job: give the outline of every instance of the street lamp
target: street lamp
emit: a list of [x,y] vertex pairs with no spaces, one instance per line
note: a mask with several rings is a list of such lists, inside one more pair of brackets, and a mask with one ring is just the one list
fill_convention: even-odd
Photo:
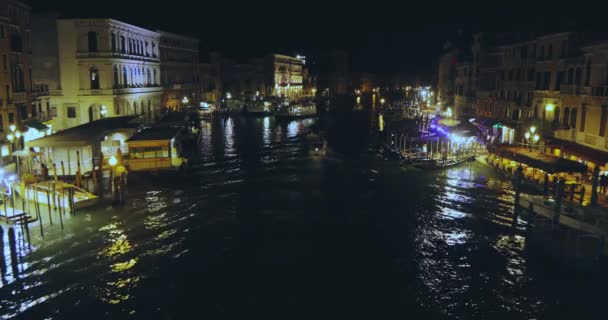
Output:
[[538,143],[540,136],[534,132],[536,132],[536,128],[537,127],[533,126],[529,128],[529,129],[524,135],[525,138],[528,143],[530,153],[532,150],[532,145]]
[[109,158],[108,163],[110,166],[110,183],[112,195],[114,195],[114,191],[116,186],[114,184],[114,169],[118,162],[118,159],[114,155]]

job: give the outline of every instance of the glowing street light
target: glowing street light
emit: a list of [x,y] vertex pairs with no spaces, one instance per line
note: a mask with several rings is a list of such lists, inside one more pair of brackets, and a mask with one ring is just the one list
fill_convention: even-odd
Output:
[[534,134],[536,130],[536,127],[535,126],[531,126],[530,129],[529,128],[531,134]]
[[11,132],[15,132],[16,128],[17,127],[13,124],[10,124],[9,128]]
[[8,133],[7,138],[9,141],[10,142],[12,143],[14,140],[14,136],[13,134],[9,134]]
[[109,163],[111,167],[114,167],[118,162],[117,158],[115,156],[111,156],[109,160],[108,159],[108,163]]

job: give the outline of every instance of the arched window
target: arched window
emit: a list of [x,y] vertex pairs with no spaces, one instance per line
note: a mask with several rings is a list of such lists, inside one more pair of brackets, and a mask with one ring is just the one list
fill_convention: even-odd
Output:
[[90,89],[100,89],[99,71],[98,70],[98,69],[94,67],[90,69]]
[[586,71],[585,69],[586,75],[585,82],[585,86],[590,86],[591,74],[591,60],[589,60],[586,65]]
[[158,84],[157,71],[156,69],[153,69],[153,75],[154,85],[156,86]]
[[552,59],[552,45],[549,45],[547,51],[547,59]]
[[570,109],[567,107],[565,107],[562,121],[562,125],[565,127],[567,127],[570,119]]
[[88,34],[88,51],[91,52],[97,52],[98,50],[98,48],[97,33],[93,31],[89,31]]
[[119,74],[117,66],[115,65],[113,68],[113,72],[114,88],[116,88],[120,87],[119,80]]
[[122,53],[126,53],[126,41],[125,36],[121,35],[120,37],[121,41],[120,48],[121,46],[121,51]]
[[554,112],[554,117],[553,122],[558,123],[560,114],[560,109],[559,107],[555,107]]
[[584,132],[585,131],[586,119],[586,113],[587,109],[585,104],[582,105],[581,118],[581,125],[579,126],[579,130],[580,132]]
[[146,73],[146,77],[147,81],[146,85],[150,86],[152,83],[151,75],[150,70],[151,69],[147,68]]
[[123,81],[122,86],[125,87],[128,85],[128,79],[126,67],[123,66],[122,69]]
[[574,82],[574,69],[572,68],[571,67],[568,71],[568,82],[569,84],[573,84]]
[[116,52],[117,50],[117,42],[116,33],[112,32],[111,35],[111,50],[112,52]]
[[135,100],[133,103],[133,111],[132,109],[133,113],[132,111],[133,114],[137,114],[137,103]]
[[575,108],[573,108],[570,113],[570,127],[575,128],[576,128],[577,124],[577,109]]
[[133,85],[135,83],[134,74],[134,70],[132,67],[130,68],[129,69],[130,80],[129,85]]
[[577,69],[576,67],[575,80],[575,84],[577,85],[581,85],[582,70],[579,66]]

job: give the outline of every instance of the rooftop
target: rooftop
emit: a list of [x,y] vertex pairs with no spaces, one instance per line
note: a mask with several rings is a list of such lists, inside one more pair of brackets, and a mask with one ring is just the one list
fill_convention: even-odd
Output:
[[61,131],[54,134],[30,141],[25,143],[29,147],[42,147],[78,145],[86,145],[91,143],[100,137],[111,131],[122,129],[136,129],[140,124],[134,121],[139,116],[131,115],[130,116],[112,117],[97,120]]
[[161,140],[169,140],[175,137],[183,127],[146,127],[136,133],[130,138],[126,142],[138,141]]

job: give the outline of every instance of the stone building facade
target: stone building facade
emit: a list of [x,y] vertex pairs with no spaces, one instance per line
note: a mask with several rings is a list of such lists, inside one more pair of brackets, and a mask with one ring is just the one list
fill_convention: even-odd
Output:
[[170,109],[178,109],[182,106],[193,105],[198,105],[200,101],[200,81],[198,64],[199,62],[199,40],[194,38],[184,36],[164,31],[157,31],[160,35],[160,53],[161,83],[164,89],[163,100],[163,105]]
[[60,84],[60,91],[51,96],[51,104],[56,110],[55,126],[58,131],[102,118],[123,115],[141,115],[142,121],[153,121],[159,117],[163,90],[160,84],[160,64],[159,51],[160,33],[111,19],[59,19],[57,23]]
[[33,115],[32,100],[32,67],[31,63],[32,53],[30,6],[23,1],[11,0],[2,0],[0,4],[0,55],[2,60],[0,68],[0,137],[4,140],[9,132],[10,124],[22,129],[22,122]]

